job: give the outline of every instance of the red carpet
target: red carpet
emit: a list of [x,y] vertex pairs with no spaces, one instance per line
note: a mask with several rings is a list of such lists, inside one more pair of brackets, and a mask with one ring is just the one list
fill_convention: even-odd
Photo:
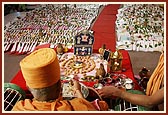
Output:
[[117,11],[120,6],[119,4],[112,4],[105,6],[92,28],[92,29],[94,32],[95,41],[94,44],[93,49],[98,49],[103,45],[101,44],[106,44],[106,49],[110,49],[111,51],[115,51],[116,45],[116,41],[115,24]]
[[[116,4],[113,4],[105,6],[92,28],[93,31],[94,29],[94,34],[95,40],[94,44],[93,49],[96,50],[100,48],[104,44],[106,44],[106,49],[110,49],[111,51],[115,51],[116,42],[115,29],[115,24],[117,11],[120,6],[121,5]],[[123,69],[124,67],[127,71],[122,73],[124,74],[133,80],[135,84],[134,89],[140,89],[139,85],[138,84],[134,78],[134,73],[133,75],[132,67],[130,59],[128,52],[123,50],[122,53],[124,58],[123,61]],[[20,86],[23,90],[28,91],[26,85],[26,84],[21,71],[19,71],[14,77],[11,81],[11,83],[14,83]],[[42,46],[38,47],[35,48],[37,49],[43,47],[49,47],[48,43],[47,45]],[[95,52],[97,51],[93,51]]]

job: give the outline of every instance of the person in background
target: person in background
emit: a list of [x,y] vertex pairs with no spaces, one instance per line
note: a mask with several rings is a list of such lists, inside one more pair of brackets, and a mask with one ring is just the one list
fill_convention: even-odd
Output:
[[81,87],[78,81],[74,80],[73,79],[73,84],[74,90],[77,96],[77,97],[71,100],[63,100],[62,95],[62,89],[60,77],[60,68],[56,53],[54,49],[48,48],[42,48],[33,52],[22,60],[21,60],[20,64],[22,73],[28,87],[34,98],[32,99],[28,99],[22,100],[16,103],[12,110],[13,111],[95,111],[100,110],[104,111],[108,110],[108,106],[105,101],[100,101],[97,103],[98,107],[96,106],[92,103],[86,100],[83,96],[81,92]]
[[125,100],[133,104],[138,105],[139,105],[150,108],[152,111],[154,107],[156,111],[157,110],[164,110],[164,76],[164,55],[163,52],[160,56],[160,58],[157,66],[154,71],[150,77],[149,82],[148,80],[146,91],[146,95],[134,94],[121,90],[120,89],[113,86],[106,86],[99,90],[98,91],[98,92],[100,96],[105,98],[109,97],[111,98],[115,96]]

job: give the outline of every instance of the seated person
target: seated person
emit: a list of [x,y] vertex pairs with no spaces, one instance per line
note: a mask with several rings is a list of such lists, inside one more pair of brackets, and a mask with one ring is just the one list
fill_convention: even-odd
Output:
[[[60,68],[56,53],[53,49],[49,48],[43,48],[37,50],[33,52],[22,60],[21,60],[20,64],[22,73],[28,87],[34,98],[32,99],[28,99],[22,100],[16,103],[12,110],[15,111],[73,111],[71,110],[78,111],[94,111],[98,110],[93,104],[85,99],[84,98],[81,92],[80,84],[76,81],[74,79],[73,83],[75,91],[77,95],[77,97],[71,100],[64,100],[61,96],[62,91],[61,88],[60,72]],[[103,101],[99,101],[98,103],[100,110],[108,110],[108,105]]]
[[151,109],[155,108],[155,110],[157,105],[157,110],[162,110],[164,109],[163,104],[164,106],[164,89],[163,85],[164,67],[164,60],[163,53],[162,53],[159,60],[158,64],[151,76],[148,82],[146,91],[146,95],[134,94],[121,90],[120,89],[113,86],[106,86],[99,90],[98,91],[99,95],[105,98],[115,96],[124,99],[126,101],[136,105],[139,105],[150,108]]

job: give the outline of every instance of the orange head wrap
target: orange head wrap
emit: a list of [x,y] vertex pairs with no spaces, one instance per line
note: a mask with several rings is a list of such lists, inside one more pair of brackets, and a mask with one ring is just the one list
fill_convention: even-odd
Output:
[[42,88],[50,86],[56,83],[60,78],[60,68],[56,53],[53,49],[49,48],[43,48],[38,50],[37,50],[33,52],[22,60],[21,60],[20,64],[22,73],[23,73],[23,78],[24,76],[27,86],[29,86],[31,88]]

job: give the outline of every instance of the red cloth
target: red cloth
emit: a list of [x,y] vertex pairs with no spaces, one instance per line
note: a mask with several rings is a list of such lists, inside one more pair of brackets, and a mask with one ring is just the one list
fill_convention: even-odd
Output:
[[27,90],[25,79],[24,80],[23,75],[20,69],[17,74],[14,76],[10,82],[15,84],[19,86],[25,91],[27,92],[28,88]]
[[[93,47],[93,52],[96,53],[97,53],[99,48],[102,47],[102,44],[106,44],[106,49],[110,49],[111,51],[115,51],[116,44],[116,40],[115,26],[116,15],[117,11],[120,6],[119,4],[112,4],[105,6],[105,8],[103,10],[100,14],[93,27],[92,26],[92,30],[94,30],[94,35],[95,41]],[[123,60],[122,67],[126,69],[126,71],[121,73],[124,74],[133,80],[135,85],[134,88],[137,89],[141,89],[138,84],[134,77],[134,76],[130,59],[128,52],[124,50],[121,50],[124,59]],[[14,83],[18,85],[24,90],[28,92],[25,81],[22,75],[22,73],[20,70],[13,78],[11,81],[11,83]],[[45,44],[36,47],[35,50],[41,48],[50,47],[50,44]],[[88,86],[93,86],[94,84],[94,82],[88,83],[88,82],[84,84]],[[73,49],[69,49],[70,52],[73,52]]]
[[43,48],[49,48],[50,47],[50,43],[46,43],[46,44],[39,45],[33,50],[37,50]]
[[123,56],[122,64],[122,68],[125,68],[126,70],[127,71],[121,73],[124,74],[128,77],[133,80],[135,87],[134,85],[134,89],[138,90],[142,90],[141,89],[136,80],[135,79],[133,71],[131,62],[130,57],[128,51],[124,50],[120,50]]
[[112,51],[115,51],[116,47],[116,37],[115,26],[115,22],[117,17],[116,16],[118,9],[121,6],[118,4],[108,4],[110,5],[106,5],[98,17],[92,28],[91,28],[94,32],[94,37],[95,41],[93,47],[93,49],[98,49],[103,46],[101,45],[104,44],[106,45],[106,49],[108,49]]
[[[125,72],[121,72],[121,74],[124,74],[128,77],[133,80],[134,84],[134,89],[140,90],[141,89],[134,77],[134,72],[133,74],[132,66],[128,52],[129,51],[124,50],[120,50],[123,56],[122,67],[123,68],[127,69],[126,70]],[[15,84],[19,86],[25,91],[27,92],[25,93],[29,93],[29,92],[26,86],[26,83],[23,77],[21,70],[18,71],[18,72],[13,78],[10,82]],[[92,87],[93,87],[93,86],[95,82],[85,82],[84,84],[87,86]]]

